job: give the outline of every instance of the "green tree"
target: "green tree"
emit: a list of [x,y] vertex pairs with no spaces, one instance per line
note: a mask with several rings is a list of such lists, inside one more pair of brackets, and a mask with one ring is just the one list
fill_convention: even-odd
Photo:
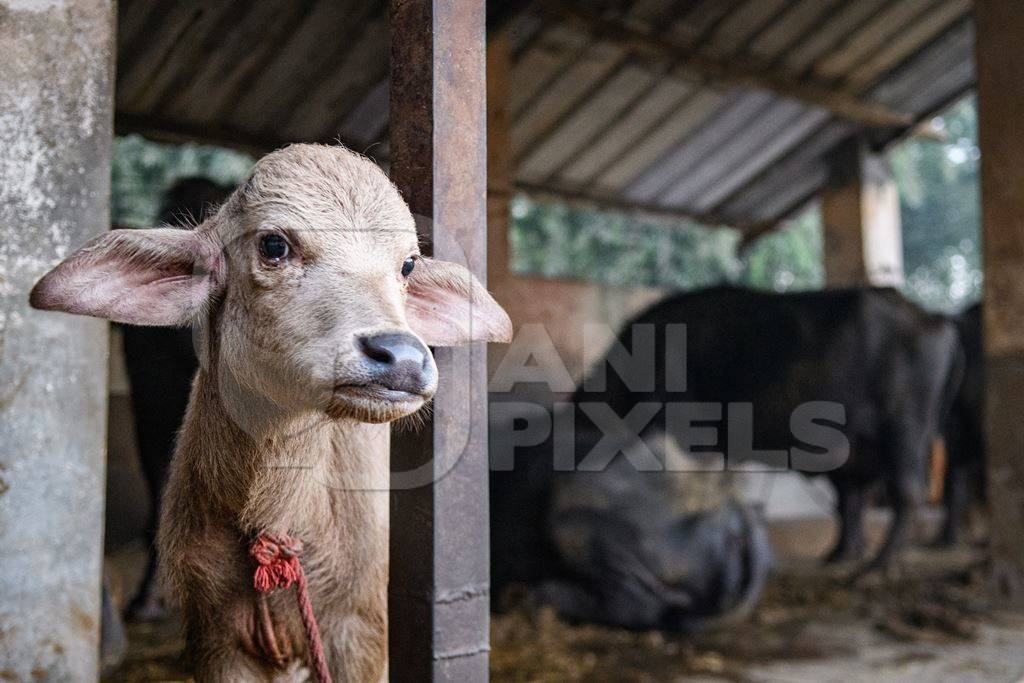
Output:
[[245,179],[254,162],[252,157],[235,151],[209,146],[156,144],[137,135],[115,137],[112,160],[112,173],[111,220],[114,225],[129,227],[151,227],[157,219],[163,194],[178,179],[191,176],[203,176],[221,184],[234,185]]
[[896,147],[891,155],[895,178],[900,191],[906,280],[905,293],[928,308],[947,311],[960,309],[981,298],[982,270],[980,240],[979,150],[977,142],[976,102],[973,95],[955,105],[943,115],[933,120],[933,126],[948,138],[941,142],[917,139],[911,139]]

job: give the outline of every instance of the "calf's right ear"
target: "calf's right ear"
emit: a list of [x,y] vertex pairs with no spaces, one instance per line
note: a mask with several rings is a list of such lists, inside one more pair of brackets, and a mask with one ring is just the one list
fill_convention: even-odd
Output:
[[409,278],[406,303],[406,314],[410,327],[430,346],[454,346],[474,341],[495,342],[510,342],[512,335],[512,325],[508,315],[469,270],[455,263],[429,258],[420,258]]
[[117,322],[139,325],[184,325],[192,322],[221,286],[223,265],[220,251],[212,240],[194,231],[170,228],[144,230],[124,229],[110,231],[88,243],[55,267],[35,285],[30,295],[30,305],[37,309],[55,310],[104,318]]

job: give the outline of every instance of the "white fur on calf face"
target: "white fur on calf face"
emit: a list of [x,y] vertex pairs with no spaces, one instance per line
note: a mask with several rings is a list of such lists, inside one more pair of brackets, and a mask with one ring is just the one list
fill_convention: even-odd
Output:
[[413,218],[397,190],[374,163],[339,146],[294,145],[264,157],[219,212],[191,233],[164,230],[120,232],[71,256],[37,285],[32,304],[140,324],[213,324],[202,333],[213,335],[217,373],[283,413],[313,409],[365,422],[385,422],[416,412],[436,390],[436,368],[425,345],[451,345],[474,341],[507,341],[512,334],[508,317],[473,276],[460,265],[420,258]]
[[[432,394],[437,382],[427,382],[415,392],[387,392],[385,387],[375,385],[371,365],[359,345],[359,338],[392,331],[407,331],[403,312],[404,280],[400,273],[406,258],[419,255],[415,227],[409,211],[390,182],[372,162],[336,147],[294,146],[264,158],[224,208],[218,224],[228,263],[228,278],[219,331],[221,364],[248,389],[289,410],[314,408],[365,421],[389,421],[418,410]],[[343,386],[366,387],[362,395],[337,392]]]

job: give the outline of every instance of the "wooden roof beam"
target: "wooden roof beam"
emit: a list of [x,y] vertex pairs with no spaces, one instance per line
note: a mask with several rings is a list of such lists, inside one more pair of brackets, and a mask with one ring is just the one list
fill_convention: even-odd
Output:
[[548,14],[568,22],[582,25],[595,34],[628,47],[639,57],[658,62],[679,61],[677,70],[695,72],[713,81],[725,84],[733,84],[769,90],[777,94],[828,110],[838,117],[868,128],[904,128],[914,123],[915,118],[912,113],[897,111],[883,104],[863,101],[850,93],[811,83],[797,82],[762,67],[748,59],[736,57],[721,59],[679,46],[669,41],[603,17],[566,0],[543,0],[539,6]]

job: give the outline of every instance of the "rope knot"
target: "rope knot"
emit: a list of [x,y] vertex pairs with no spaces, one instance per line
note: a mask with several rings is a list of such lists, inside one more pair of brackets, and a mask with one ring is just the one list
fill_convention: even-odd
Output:
[[[331,683],[331,677],[308,589],[307,579],[300,561],[303,545],[299,540],[287,535],[264,532],[259,535],[250,547],[250,555],[257,565],[254,575],[254,585],[257,591],[264,594],[296,584],[296,597],[303,626],[306,633],[314,679],[319,683]],[[273,624],[265,624],[272,639],[273,635]],[[269,610],[264,618],[269,622]]]
[[269,593],[280,588],[287,588],[297,581],[302,571],[299,558],[303,548],[301,541],[290,536],[262,533],[250,547],[250,555],[258,565],[254,574],[254,587],[261,593]]

